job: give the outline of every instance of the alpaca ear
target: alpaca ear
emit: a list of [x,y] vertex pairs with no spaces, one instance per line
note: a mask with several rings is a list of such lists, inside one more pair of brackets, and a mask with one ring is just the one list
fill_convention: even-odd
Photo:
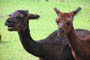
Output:
[[26,23],[28,19],[33,19],[31,20],[36,19],[37,19],[41,16],[34,14],[28,14],[27,18],[25,18],[24,22]]
[[60,14],[62,13],[56,8],[54,8],[54,10],[58,16]]
[[28,19],[36,19],[40,18],[40,16],[36,14],[29,14],[28,17]]
[[81,9],[81,7],[79,7],[74,11],[73,12],[73,16],[77,14]]

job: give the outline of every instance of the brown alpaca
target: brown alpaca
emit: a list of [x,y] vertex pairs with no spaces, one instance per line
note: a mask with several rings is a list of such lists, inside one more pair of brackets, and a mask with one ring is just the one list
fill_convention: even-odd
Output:
[[59,11],[59,10],[55,8],[54,10],[55,10],[58,16],[58,19],[57,17],[56,21],[58,25],[58,33],[65,35],[67,39],[67,41],[69,45],[72,49],[73,51],[72,50],[73,55],[76,60],[90,60],[90,31],[88,32],[89,34],[87,37],[80,39],[82,38],[78,37],[74,29],[73,24],[73,20],[74,16],[78,13],[81,8],[79,8],[76,10],[69,13],[63,13]]

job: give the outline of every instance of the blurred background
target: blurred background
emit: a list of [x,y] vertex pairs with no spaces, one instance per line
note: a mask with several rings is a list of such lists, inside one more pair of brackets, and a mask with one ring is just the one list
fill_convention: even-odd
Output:
[[48,35],[56,30],[57,30],[57,25],[55,21],[55,20],[57,16],[54,10],[52,9],[56,7],[57,8],[61,11],[64,12],[70,12],[78,8],[79,7],[83,8],[82,9],[79,14],[76,15],[74,19],[74,26],[77,30],[78,28],[90,30],[90,0],[0,0],[0,60],[37,60],[38,58],[26,52],[22,46],[18,36],[17,32],[10,32],[8,31],[6,26],[4,24],[6,20],[8,17],[8,15],[17,10],[29,10],[29,13],[38,14],[40,15],[40,19],[36,20],[33,20],[29,22],[30,27],[31,35],[32,36],[34,40],[40,40],[46,38]]

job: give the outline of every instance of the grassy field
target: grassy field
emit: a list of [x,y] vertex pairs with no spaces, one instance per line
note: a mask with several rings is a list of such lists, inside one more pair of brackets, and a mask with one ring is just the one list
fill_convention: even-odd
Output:
[[23,48],[20,42],[17,32],[10,32],[8,31],[6,26],[4,24],[7,18],[8,18],[8,14],[9,14],[17,10],[29,10],[30,14],[31,13],[39,14],[41,16],[40,19],[32,21],[30,21],[30,26],[31,34],[33,38],[33,39],[38,40],[42,39],[46,37],[51,33],[57,29],[57,24],[56,26],[55,20],[57,16],[53,9],[55,7],[56,7],[62,11],[63,12],[69,12],[76,9],[76,8],[80,6],[81,8],[82,6],[82,9],[78,15],[76,17],[75,15],[74,26],[75,28],[79,28],[86,29],[90,30],[90,0],[68,0],[56,2],[55,1],[51,1],[47,2],[43,0],[21,0],[23,1],[17,0],[0,0],[0,33],[2,36],[2,41],[0,43],[0,60],[37,60],[38,58],[26,52]]

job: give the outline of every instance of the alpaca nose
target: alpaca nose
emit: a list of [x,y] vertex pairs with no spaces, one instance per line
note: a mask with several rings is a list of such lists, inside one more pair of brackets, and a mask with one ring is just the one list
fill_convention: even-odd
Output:
[[7,19],[5,23],[6,26],[8,26],[12,24],[12,20],[11,19]]
[[64,31],[61,27],[59,31],[62,33],[64,33]]

